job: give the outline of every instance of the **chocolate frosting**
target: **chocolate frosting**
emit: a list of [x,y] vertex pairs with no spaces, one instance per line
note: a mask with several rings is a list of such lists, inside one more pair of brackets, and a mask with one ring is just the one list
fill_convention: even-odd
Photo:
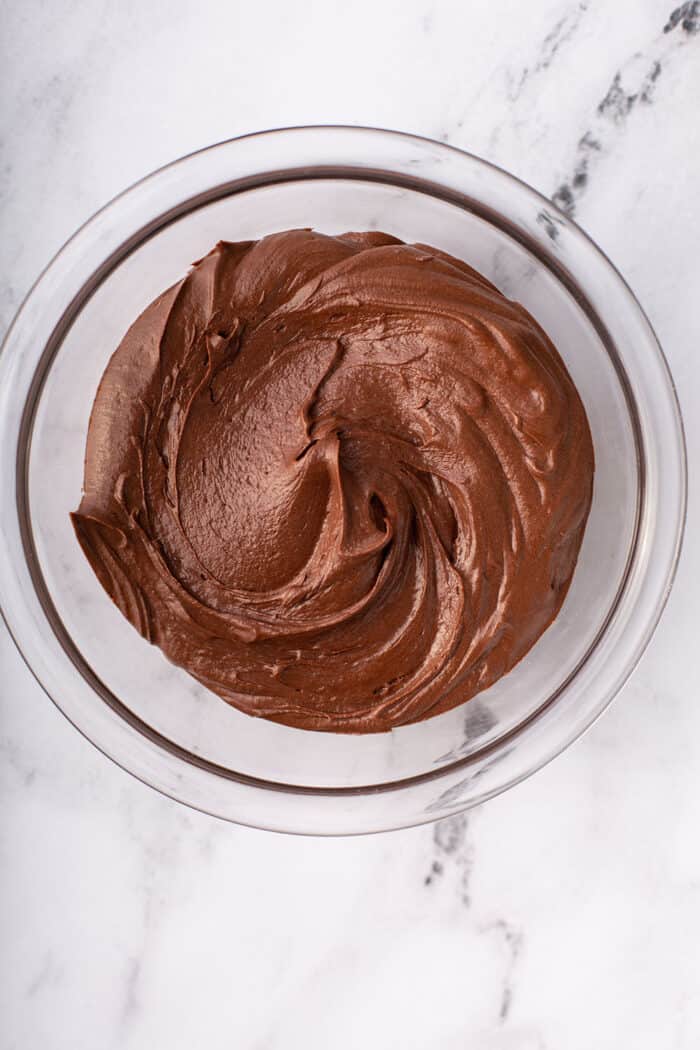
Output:
[[338,732],[379,732],[446,711],[494,683],[524,655],[556,616],[571,581],[592,497],[593,447],[582,403],[557,351],[530,315],[463,262],[425,245],[408,245],[381,233],[354,233],[335,237],[298,229],[243,243],[219,243],[183,280],[152,303],[130,329],[103,374],[88,432],[83,499],[72,520],[81,546],[105,589],[134,626],[174,662],[242,711],[297,727]]

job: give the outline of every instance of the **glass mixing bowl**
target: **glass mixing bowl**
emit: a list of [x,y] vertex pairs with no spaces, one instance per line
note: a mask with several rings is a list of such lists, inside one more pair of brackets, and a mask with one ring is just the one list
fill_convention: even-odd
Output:
[[[185,804],[258,828],[321,834],[370,832],[434,820],[483,801],[523,779],[558,754],[592,723],[624,683],[649,640],[670,589],[683,530],[686,484],[682,426],[671,377],[653,331],[624,280],[587,236],[545,199],[504,171],[444,144],[397,133],[364,128],[312,127],[267,132],[228,141],[181,159],[144,179],[97,213],[62,249],[34,286],[7,336],[0,364],[0,601],[8,626],[35,677],[72,723],[102,751],[139,778]],[[593,504],[574,579],[560,615],[523,660],[489,690],[450,712],[385,734],[352,736],[301,731],[245,715],[223,703],[142,639],[105,595],[76,542],[68,515],[79,503],[89,413],[101,374],[129,324],[156,295],[176,281],[220,239],[243,240],[292,227],[312,227],[328,233],[378,228],[408,241],[424,241],[465,260],[533,314],[559,349],[585,403],[594,439],[596,468]]]

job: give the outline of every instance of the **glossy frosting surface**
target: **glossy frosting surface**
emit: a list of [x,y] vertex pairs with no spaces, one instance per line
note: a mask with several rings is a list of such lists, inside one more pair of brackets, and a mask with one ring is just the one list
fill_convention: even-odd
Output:
[[407,245],[381,233],[330,237],[304,230],[283,232],[252,243],[219,243],[185,278],[150,305],[130,329],[105,370],[93,407],[88,436],[83,499],[73,519],[78,538],[102,584],[130,622],[173,661],[242,711],[302,728],[344,732],[382,731],[445,711],[492,684],[522,657],[556,616],[571,581],[592,497],[593,449],[584,409],[560,356],[530,315],[465,264],[425,245]]

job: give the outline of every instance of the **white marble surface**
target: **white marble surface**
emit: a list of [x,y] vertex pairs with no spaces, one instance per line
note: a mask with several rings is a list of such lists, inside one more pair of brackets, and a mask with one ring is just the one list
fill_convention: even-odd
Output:
[[700,293],[700,2],[673,13],[672,0],[551,0],[454,3],[438,0],[307,4],[108,0],[4,1],[0,60],[3,102],[0,167],[0,325],[4,328],[35,275],[73,229],[109,197],[155,166],[212,141],[268,126],[317,122],[368,123],[415,131],[463,146],[512,170],[573,213],[620,267],[645,306],[670,359],[685,412],[691,469],[690,524],[679,579],[659,630],[632,681],[593,731],[536,777],[477,811],[434,827],[353,840],[294,839],[228,826],[163,799],[113,766],[72,729],[33,682],[5,633],[0,634],[0,1050],[191,1047],[318,1050],[375,1047],[501,1050],[695,1050],[700,1044],[700,678],[697,657],[700,546],[695,474],[699,461]]

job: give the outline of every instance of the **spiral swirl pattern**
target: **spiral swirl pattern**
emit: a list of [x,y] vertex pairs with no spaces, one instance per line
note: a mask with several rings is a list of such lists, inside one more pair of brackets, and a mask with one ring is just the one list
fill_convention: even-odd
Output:
[[110,361],[96,397],[89,429],[83,500],[73,520],[81,544],[104,587],[135,627],[176,663],[242,711],[297,727],[344,732],[382,731],[444,712],[492,684],[523,656],[558,613],[572,577],[592,496],[593,450],[583,406],[561,359],[533,318],[465,264],[435,249],[372,232],[331,237],[308,231],[289,231],[251,243],[221,243],[139,317]]

